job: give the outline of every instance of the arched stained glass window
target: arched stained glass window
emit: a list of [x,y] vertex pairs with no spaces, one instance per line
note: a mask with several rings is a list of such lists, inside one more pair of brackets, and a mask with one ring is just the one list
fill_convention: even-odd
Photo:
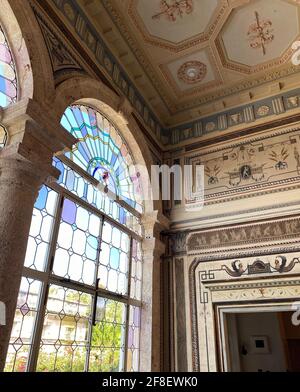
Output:
[[140,189],[138,181],[138,173],[135,172],[133,158],[124,140],[111,122],[101,114],[90,107],[75,105],[68,108],[63,115],[61,123],[71,134],[79,140],[71,152],[67,153],[66,156],[101,183],[107,186],[110,191],[123,200],[129,205],[141,212],[140,195]]
[[[140,323],[142,292],[142,230],[139,197],[138,179],[133,179],[130,173],[130,167],[134,162],[132,156],[123,139],[111,122],[98,112],[88,107],[75,105],[68,108],[62,119],[62,125],[78,139],[78,143],[71,152],[54,158],[54,166],[60,170],[61,174],[56,184],[48,183],[43,186],[35,203],[24,266],[24,270],[7,358],[6,371],[127,371],[139,371]],[[118,199],[111,197],[112,193],[118,194]],[[112,192],[105,192],[105,185]]]
[[0,25],[0,107],[6,107],[12,103],[16,102],[17,96],[17,82],[16,71],[12,53],[10,49],[6,37]]
[[[16,102],[17,98],[17,83],[16,70],[14,62],[12,53],[9,47],[8,42],[6,38],[3,30],[0,25],[0,107],[6,107],[12,103]],[[4,127],[0,126],[0,148],[4,147],[6,143],[7,137],[7,133]]]

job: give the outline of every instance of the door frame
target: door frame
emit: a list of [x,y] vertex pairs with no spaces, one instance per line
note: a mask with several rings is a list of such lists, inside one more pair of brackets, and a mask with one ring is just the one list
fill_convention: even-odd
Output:
[[[218,326],[217,342],[218,352],[218,361],[220,365],[220,371],[224,372],[241,371],[239,366],[239,370],[232,370],[232,367],[230,353],[228,329],[228,315],[231,314],[256,313],[268,313],[289,312],[293,311],[293,303],[298,301],[292,300],[294,301],[285,301],[281,303],[275,303],[272,301],[266,303],[246,304],[216,304],[215,308],[216,322]],[[288,363],[288,357],[285,358],[286,363]]]

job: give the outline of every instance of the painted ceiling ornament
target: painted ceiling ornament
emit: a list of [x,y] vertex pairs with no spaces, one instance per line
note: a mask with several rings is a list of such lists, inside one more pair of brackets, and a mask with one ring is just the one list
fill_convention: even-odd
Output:
[[248,31],[247,35],[250,42],[250,47],[256,49],[262,49],[263,55],[266,55],[266,45],[270,43],[274,40],[272,25],[273,25],[271,20],[267,18],[261,18],[256,10],[255,13],[255,17],[256,21],[250,25]]
[[284,146],[283,146],[280,151],[276,151],[272,150],[269,155],[269,159],[277,163],[274,165],[275,169],[280,170],[286,169],[288,168],[288,164],[287,161],[286,161],[290,154],[289,155],[288,149]]
[[193,84],[199,82],[201,82],[205,77],[207,73],[207,68],[205,64],[199,61],[188,61],[181,65],[177,73],[179,79],[184,82],[188,84]]
[[192,13],[194,8],[193,1],[194,0],[161,0],[160,3],[160,7],[161,11],[158,13],[152,16],[152,19],[160,19],[163,15],[168,21],[175,22],[179,16],[181,18],[185,15],[183,14],[188,14]]
[[267,116],[265,115],[269,114],[270,110],[270,107],[265,105],[261,106],[260,106],[257,111],[257,114],[262,117],[263,116]]

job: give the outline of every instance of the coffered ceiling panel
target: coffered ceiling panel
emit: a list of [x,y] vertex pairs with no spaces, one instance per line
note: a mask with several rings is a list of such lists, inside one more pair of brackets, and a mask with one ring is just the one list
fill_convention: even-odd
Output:
[[214,63],[214,61],[210,53],[209,48],[204,48],[204,49],[188,55],[181,57],[166,64],[160,65],[161,69],[165,76],[165,77],[173,88],[175,93],[179,96],[186,94],[199,94],[199,87],[202,90],[217,86],[222,83],[219,76],[218,71]]
[[234,9],[224,25],[218,38],[219,46],[219,52],[224,65],[235,70],[249,73],[253,72],[283,63],[289,56],[292,52],[291,45],[296,40],[299,33],[299,9],[296,4],[289,4],[280,0],[259,0],[251,2],[247,5]]
[[209,34],[207,30],[214,18],[213,17],[218,7],[218,0],[202,0],[200,1],[188,0],[166,1],[156,0],[131,0],[129,3],[129,15],[140,32],[145,39],[155,45],[157,45],[177,51],[193,43],[196,39],[199,41],[207,39]]
[[300,38],[300,0],[295,0],[76,0],[83,11],[104,39],[128,75],[165,126],[172,126],[209,115],[216,111],[247,103],[252,99],[261,99],[283,88],[294,88],[300,69],[292,64],[291,58],[293,54],[292,43]]

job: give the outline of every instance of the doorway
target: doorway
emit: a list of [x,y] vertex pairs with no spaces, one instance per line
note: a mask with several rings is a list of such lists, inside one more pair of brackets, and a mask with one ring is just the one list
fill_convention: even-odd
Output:
[[239,372],[300,372],[300,326],[293,323],[292,317],[294,313],[290,308],[281,310],[277,310],[279,307],[264,309],[249,309],[226,312],[223,319],[224,325],[223,331],[225,344],[222,349],[226,351],[226,371]]

